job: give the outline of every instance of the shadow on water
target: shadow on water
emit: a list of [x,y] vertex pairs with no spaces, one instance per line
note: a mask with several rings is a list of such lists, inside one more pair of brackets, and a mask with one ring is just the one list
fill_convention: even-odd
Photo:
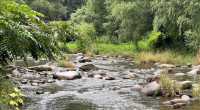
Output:
[[72,97],[66,97],[62,98],[59,98],[55,100],[53,100],[49,103],[47,104],[47,108],[50,108],[47,110],[96,110],[96,105],[90,103],[82,100],[80,99],[75,99]]

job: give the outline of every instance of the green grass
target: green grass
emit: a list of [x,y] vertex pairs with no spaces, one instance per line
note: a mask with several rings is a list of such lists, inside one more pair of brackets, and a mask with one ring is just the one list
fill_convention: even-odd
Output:
[[[133,44],[129,43],[119,44],[103,43],[96,43],[91,45],[93,46],[89,49],[95,54],[100,54],[113,56],[118,55],[127,56],[127,55],[129,56],[133,56],[135,48],[135,46]],[[69,48],[70,52],[75,53],[79,51],[77,50],[79,50],[77,45],[75,44],[77,43],[68,43],[67,46]]]
[[[137,51],[134,45],[135,44],[129,43],[116,44],[108,43],[104,43],[100,42],[102,43],[93,43],[89,50],[91,51],[90,53],[103,55],[114,56],[119,56],[117,55],[128,57],[133,57],[136,59],[133,59],[139,63],[148,62],[157,62],[171,64],[185,65],[188,64],[197,64],[197,60],[196,56],[187,53],[183,53],[172,51],[166,51],[154,52],[150,50],[148,51]],[[76,43],[68,43],[67,46],[69,48],[70,52],[75,53],[79,52],[78,45],[77,47]]]
[[67,48],[69,48],[69,51],[72,53],[74,53],[78,52],[78,47],[76,43],[67,43]]
[[112,55],[120,55],[125,56],[129,55],[127,56],[132,56],[135,49],[134,45],[130,43],[120,44],[115,44],[107,43],[109,44],[103,43],[96,43],[98,44],[94,44],[95,49],[94,50],[95,52],[99,54]]

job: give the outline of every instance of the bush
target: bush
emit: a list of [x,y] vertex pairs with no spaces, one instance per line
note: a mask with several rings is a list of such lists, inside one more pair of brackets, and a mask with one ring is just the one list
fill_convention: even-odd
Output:
[[[19,110],[19,107],[24,103],[23,98],[24,96],[19,89],[15,88],[11,81],[9,81],[9,80],[5,78],[5,71],[1,69],[0,70],[0,105],[3,105],[3,108],[6,109],[11,110],[9,109],[13,110],[16,109],[14,110]],[[0,108],[1,110],[1,106]]]
[[89,23],[82,22],[82,23],[77,25],[76,27],[76,31],[78,36],[77,41],[77,46],[79,50],[80,51],[86,53],[84,52],[91,51],[91,48],[92,42],[95,38],[95,34],[96,32],[94,27],[93,24],[89,24]]
[[143,40],[138,42],[138,48],[142,50],[147,50],[154,49],[155,46],[157,42],[159,37],[161,34],[161,32],[157,32],[153,31],[149,34],[148,33],[147,39],[145,39]]

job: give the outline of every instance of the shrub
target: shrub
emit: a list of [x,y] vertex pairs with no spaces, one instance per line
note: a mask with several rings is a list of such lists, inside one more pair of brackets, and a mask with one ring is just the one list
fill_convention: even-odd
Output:
[[90,51],[92,43],[92,39],[93,41],[95,37],[95,32],[96,32],[94,27],[93,24],[89,24],[89,23],[82,22],[82,23],[77,25],[76,28],[77,36],[78,34],[77,46],[79,50],[79,51],[84,52]]
[[19,107],[24,103],[23,98],[24,96],[20,90],[14,87],[14,84],[13,86],[12,82],[5,78],[6,76],[4,75],[6,75],[4,70],[0,68],[0,105],[3,105],[4,109],[10,109],[15,110],[13,109],[18,110],[19,110]]
[[138,48],[142,50],[148,50],[153,49],[158,40],[158,39],[161,34],[161,32],[157,32],[153,31],[152,32],[148,34],[147,39],[145,39],[143,40],[138,42]]
[[170,77],[165,74],[167,73],[162,73],[160,76],[160,82],[161,88],[165,95],[168,96],[175,96],[176,94],[181,92],[181,88],[179,84],[177,84],[175,80],[173,80],[170,78],[168,78]]

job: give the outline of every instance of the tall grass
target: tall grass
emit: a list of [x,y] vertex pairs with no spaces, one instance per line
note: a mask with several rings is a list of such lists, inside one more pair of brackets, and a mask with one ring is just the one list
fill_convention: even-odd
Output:
[[171,79],[166,73],[162,73],[160,76],[160,82],[161,88],[165,95],[168,96],[172,96],[172,97],[176,95],[176,94],[181,92],[181,86],[177,83],[176,82],[176,81]]
[[187,64],[192,63],[196,60],[195,59],[192,55],[185,54],[182,54],[172,51],[155,52],[153,52],[147,51],[149,52],[144,51],[142,52],[140,52],[135,55],[135,57],[138,63],[147,62],[157,62],[161,63],[174,64]]

